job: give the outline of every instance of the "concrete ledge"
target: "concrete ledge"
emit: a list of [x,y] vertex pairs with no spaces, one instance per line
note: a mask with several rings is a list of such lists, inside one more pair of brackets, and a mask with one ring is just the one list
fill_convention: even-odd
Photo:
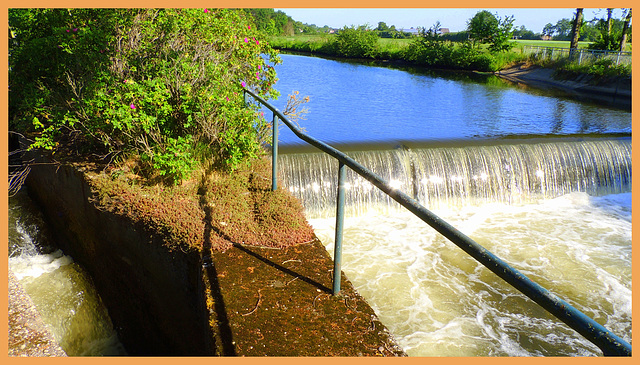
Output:
[[561,90],[571,94],[617,106],[626,107],[631,105],[631,79],[622,77],[614,78],[606,82],[599,84],[591,84],[593,77],[585,75],[572,80],[561,80],[554,77],[555,70],[536,66],[518,65],[511,68],[499,71],[494,74],[499,77],[515,83],[528,85],[543,88],[553,88]]
[[100,210],[93,202],[94,197],[82,168],[68,164],[59,166],[43,164],[33,167],[27,180],[31,195],[41,206],[63,249],[88,270],[108,310],[122,342],[129,354],[157,356],[406,356],[371,308],[343,275],[341,296],[331,296],[332,260],[318,240],[284,249],[263,248],[236,244],[225,252],[212,252],[209,246],[187,252],[169,250],[159,235],[116,214]]

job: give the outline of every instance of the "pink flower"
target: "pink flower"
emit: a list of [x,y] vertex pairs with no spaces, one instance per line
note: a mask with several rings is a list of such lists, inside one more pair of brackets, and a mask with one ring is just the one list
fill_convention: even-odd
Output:
[[226,101],[229,102],[229,97],[226,97]]
[[131,109],[135,110],[136,108],[136,107],[133,102],[132,104],[131,102],[130,107]]
[[245,37],[244,40],[245,43],[248,43],[248,38]]
[[76,32],[77,32],[78,28],[74,28],[73,31]]
[[245,81],[241,82],[241,84],[243,88],[246,87],[246,83],[244,82]]
[[206,7],[204,10],[204,13],[208,13],[208,9]]
[[258,65],[258,69],[260,70],[261,69],[261,65]]
[[251,28],[250,24],[248,27],[249,31]]
[[70,32],[70,29],[67,29],[66,32]]
[[257,39],[256,41],[256,45],[259,45],[259,41]]

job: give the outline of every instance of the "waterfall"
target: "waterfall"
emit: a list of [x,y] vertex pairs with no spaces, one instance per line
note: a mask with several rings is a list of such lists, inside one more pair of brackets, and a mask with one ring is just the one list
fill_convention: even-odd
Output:
[[[416,198],[419,202],[427,207],[478,205],[493,202],[520,204],[540,199],[552,198],[573,192],[584,192],[595,196],[631,191],[631,140],[627,138],[614,139],[602,139],[545,141],[541,142],[522,140],[488,144],[426,148],[404,148],[350,152],[351,157],[385,179],[393,186]],[[324,216],[334,214],[336,198],[338,162],[325,153],[282,153],[279,158],[279,172],[283,185],[302,201],[310,216]],[[351,214],[360,214],[373,209],[388,211],[400,206],[355,172],[348,170],[346,185],[346,210]]]
[[[413,196],[434,213],[535,281],[562,298],[571,300],[580,309],[626,341],[631,342],[631,138],[570,138],[504,140],[488,142],[474,141],[464,144],[391,148],[346,153],[396,187]],[[554,319],[513,288],[355,173],[347,169],[342,268],[358,291],[370,304],[409,356],[600,356],[600,350],[560,321]],[[280,154],[280,183],[302,201],[311,224],[328,251],[332,253],[335,234],[336,191],[338,162],[323,153],[298,153]]]

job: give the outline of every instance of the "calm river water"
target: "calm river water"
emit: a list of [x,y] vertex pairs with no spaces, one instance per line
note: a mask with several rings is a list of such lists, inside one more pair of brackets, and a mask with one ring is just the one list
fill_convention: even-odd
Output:
[[[310,96],[307,119],[298,122],[311,135],[326,142],[341,143],[424,141],[496,137],[502,136],[551,134],[555,135],[624,132],[631,133],[631,112],[573,100],[556,93],[516,87],[491,75],[463,74],[421,71],[413,69],[408,71],[319,58],[284,54],[282,65],[275,66],[279,79],[276,88],[282,95],[273,104],[283,111],[289,93],[299,91],[301,97]],[[287,128],[281,128],[280,141],[284,144],[293,144],[299,141]]]
[[[632,133],[631,112],[574,100],[553,92],[515,87],[492,76],[409,71],[294,55],[283,55],[283,64],[276,67],[280,80],[276,86],[283,96],[273,104],[283,111],[287,95],[297,89],[302,97],[310,96],[307,119],[298,122],[310,135],[349,150],[354,158],[379,174],[397,188],[415,196],[423,204],[502,259],[631,343],[631,141],[618,135]],[[347,176],[347,213],[343,245],[343,271],[374,309],[410,356],[602,356],[599,349],[473,260],[435,231],[388,199],[373,192],[375,188],[353,174]],[[300,142],[286,127],[280,127],[281,145],[288,145],[279,157],[282,184],[303,202],[311,223],[329,251],[333,250],[335,218],[335,186],[337,162],[306,149],[293,146]]]

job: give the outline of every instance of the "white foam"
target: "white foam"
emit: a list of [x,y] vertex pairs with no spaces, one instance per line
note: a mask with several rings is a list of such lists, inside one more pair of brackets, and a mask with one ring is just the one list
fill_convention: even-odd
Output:
[[[342,269],[369,303],[411,356],[534,356],[599,355],[599,350],[571,329],[548,314],[410,213],[403,212],[390,215],[369,214],[345,219]],[[572,193],[557,198],[520,206],[497,203],[436,211],[440,216],[529,277],[589,315],[605,322],[607,327],[619,336],[630,341],[631,331],[631,195],[627,193],[594,198],[584,193]],[[333,250],[335,218],[309,220],[329,251]]]
[[22,255],[15,257],[9,258],[9,267],[13,272],[18,280],[28,277],[36,278],[46,273],[50,273],[58,269],[63,266],[73,263],[73,259],[69,255],[64,255],[60,249],[50,254]]

